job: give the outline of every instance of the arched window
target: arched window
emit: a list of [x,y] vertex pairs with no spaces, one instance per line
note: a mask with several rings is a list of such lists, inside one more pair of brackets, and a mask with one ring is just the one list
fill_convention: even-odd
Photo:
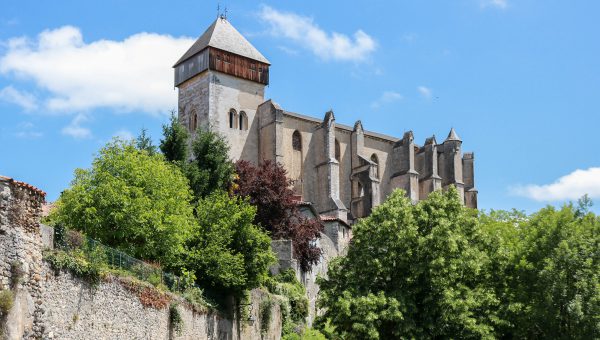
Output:
[[237,128],[237,112],[233,109],[232,108],[229,112],[229,127],[233,129],[233,128]]
[[377,155],[375,153],[371,155],[370,160],[374,163],[376,164],[377,168],[377,178],[381,177],[380,176],[379,163]]
[[341,161],[341,157],[340,144],[338,140],[336,138],[335,140],[335,159],[339,162]]
[[190,112],[189,123],[190,132],[194,133],[197,128],[197,115],[195,111]]
[[301,136],[298,130],[295,130],[292,136],[292,146],[294,151],[302,151],[302,143]]
[[242,130],[247,130],[248,128],[248,121],[247,114],[243,111],[241,111],[239,115],[239,129]]

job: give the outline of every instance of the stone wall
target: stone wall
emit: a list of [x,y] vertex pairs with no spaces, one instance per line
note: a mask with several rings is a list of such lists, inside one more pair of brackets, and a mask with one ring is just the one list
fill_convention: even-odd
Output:
[[44,200],[44,193],[24,183],[0,176],[0,289],[11,290],[14,295],[14,305],[7,315],[3,315],[1,319],[4,336],[9,339],[36,338],[40,336],[43,327],[38,320],[42,310],[41,305],[42,285],[40,276],[42,260],[41,236],[38,227],[42,204]]
[[269,324],[265,327],[261,327],[260,303],[269,297],[266,292],[256,289],[251,292],[250,318],[243,320],[238,317],[225,317],[216,312],[194,312],[179,295],[171,295],[172,302],[177,302],[177,308],[183,320],[183,326],[180,332],[174,330],[169,320],[169,305],[162,308],[145,307],[136,293],[130,292],[119,278],[109,278],[94,287],[66,272],[56,273],[42,258],[42,248],[52,244],[51,230],[44,228],[44,243],[39,222],[44,193],[28,185],[0,176],[0,288],[13,290],[14,296],[14,305],[6,315],[1,315],[2,338],[7,339],[218,339],[228,340],[249,339],[280,340],[282,323],[280,307],[275,304],[270,311]]
[[116,279],[102,283],[95,288],[63,271],[57,275],[47,266],[45,272],[45,289],[43,297],[43,306],[44,312],[40,319],[45,327],[43,337],[45,339],[160,339],[221,339],[225,340],[248,339],[279,339],[281,332],[281,319],[278,305],[273,306],[268,331],[261,335],[260,301],[266,297],[265,293],[259,290],[252,291],[251,296],[252,305],[251,312],[252,318],[256,322],[225,318],[216,312],[198,313],[187,307],[185,301],[175,297],[182,320],[182,328],[179,332],[174,330],[169,320],[169,306],[162,309],[144,307],[137,296],[129,291]]

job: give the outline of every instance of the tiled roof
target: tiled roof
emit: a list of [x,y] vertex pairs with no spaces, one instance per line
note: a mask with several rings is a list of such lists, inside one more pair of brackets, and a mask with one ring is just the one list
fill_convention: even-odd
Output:
[[47,194],[43,191],[27,183],[15,180],[9,177],[4,176],[0,175],[0,181],[3,181],[12,183],[16,185],[17,186],[28,189],[39,195],[43,197]]
[[190,48],[177,62],[174,67],[195,55],[206,48],[211,47],[252,59],[263,63],[270,64],[270,62],[246,39],[224,18],[217,18],[213,23],[196,41]]

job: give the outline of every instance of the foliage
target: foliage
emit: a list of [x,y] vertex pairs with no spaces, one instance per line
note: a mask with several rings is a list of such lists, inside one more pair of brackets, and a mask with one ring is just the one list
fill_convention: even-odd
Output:
[[79,230],[109,246],[119,249],[136,257],[160,262],[169,267],[175,266],[180,258],[183,250],[183,246],[194,226],[193,209],[190,204],[192,197],[186,179],[176,165],[166,163],[161,155],[153,155],[137,150],[132,142],[126,142],[115,139],[102,148],[93,162],[92,168],[87,170],[77,169],[71,187],[63,192],[53,212],[52,219],[55,223]]
[[9,312],[12,307],[14,303],[14,294],[12,291],[8,290],[0,290],[0,314],[5,315]]
[[267,278],[269,266],[274,262],[275,258],[270,247],[270,240],[267,234],[257,226],[253,224],[254,215],[256,209],[245,200],[237,197],[230,197],[224,192],[215,192],[205,198],[199,200],[197,209],[198,227],[188,242],[185,261],[185,267],[195,272],[201,285],[216,290],[224,290],[237,296],[241,295],[244,290],[250,289],[260,286]]
[[183,329],[183,320],[180,313],[178,309],[178,304],[173,302],[170,306],[169,311],[169,320],[171,328],[180,336]]
[[300,213],[294,200],[294,194],[290,187],[290,181],[286,176],[286,170],[280,165],[269,160],[263,161],[258,168],[246,161],[241,160],[236,163],[237,178],[235,180],[234,193],[243,197],[249,197],[251,203],[257,207],[255,222],[270,232],[273,239],[291,239],[293,244],[295,258],[299,260],[302,269],[307,272],[313,264],[318,263],[322,250],[313,242],[319,237],[323,227],[318,221],[308,219]]
[[456,189],[452,188],[445,193],[435,192],[414,206],[401,190],[396,191],[367,218],[361,220],[353,229],[354,237],[349,247],[347,256],[334,261],[329,265],[328,278],[319,280],[321,291],[318,305],[326,310],[321,325],[328,319],[338,335],[345,339],[440,338],[492,338],[497,317],[495,309],[498,303],[493,289],[487,285],[490,262],[486,249],[486,239],[479,229],[475,212],[463,206]]
[[135,141],[135,145],[138,150],[142,151],[146,151],[149,155],[153,155],[157,153],[157,148],[153,143],[151,138],[147,133],[147,129],[143,128],[140,133],[137,137]]
[[25,274],[22,263],[17,260],[15,260],[10,262],[11,275],[12,283],[13,288],[15,288],[22,280]]
[[304,330],[302,334],[293,333],[282,336],[282,340],[325,340],[329,339],[319,331],[315,329],[309,328]]
[[282,332],[283,336],[298,334],[297,331],[302,329],[304,325],[306,317],[308,316],[309,302],[307,297],[305,288],[297,279],[295,273],[292,269],[289,269],[269,278],[265,285],[270,292],[281,297],[280,303],[282,318]]
[[234,170],[233,165],[228,157],[229,147],[225,139],[218,133],[201,129],[197,129],[194,141],[192,143],[192,154],[193,158],[185,167],[185,172],[189,180],[192,189],[197,199],[203,198],[215,191],[222,190],[226,190],[229,186],[233,178]]
[[214,307],[213,304],[208,302],[205,297],[202,289],[197,287],[188,287],[183,293],[183,298],[189,303],[193,310],[200,313],[205,312],[210,308]]
[[271,320],[271,316],[273,304],[273,302],[268,294],[264,299],[260,301],[259,308],[260,321],[261,333],[264,334],[268,331]]
[[159,289],[145,282],[140,281],[130,276],[118,278],[121,284],[128,290],[138,296],[141,304],[145,307],[152,308],[160,310],[166,308],[172,300],[171,296],[167,292],[159,290]]
[[70,272],[74,275],[84,280],[93,285],[97,285],[107,268],[106,261],[101,250],[98,248],[90,252],[91,256],[87,254],[81,249],[74,249],[69,251],[61,250],[46,250],[44,253],[44,258],[51,266],[55,271],[66,270]]
[[592,202],[585,197],[580,200],[577,208],[567,204],[560,209],[547,207],[528,217],[502,212],[493,212],[488,215],[481,215],[482,226],[493,239],[491,251],[498,254],[494,261],[493,282],[502,301],[503,318],[508,321],[501,331],[506,336],[520,338],[567,338],[586,339],[597,338],[600,334],[600,218],[587,211]]
[[168,125],[163,125],[163,135],[164,139],[161,139],[159,147],[164,156],[168,161],[182,164],[187,161],[188,155],[188,140],[189,136],[188,132],[178,119],[174,111],[171,111],[170,121]]

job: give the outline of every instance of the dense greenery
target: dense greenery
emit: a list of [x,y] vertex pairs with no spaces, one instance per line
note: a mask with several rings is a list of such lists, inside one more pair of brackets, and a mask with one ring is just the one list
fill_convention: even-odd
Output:
[[188,141],[189,135],[186,129],[179,121],[174,111],[171,113],[169,124],[163,126],[163,139],[161,139],[159,147],[166,159],[171,162],[176,162],[182,164],[188,159]]
[[224,190],[228,189],[234,176],[234,167],[228,156],[229,147],[223,137],[215,132],[198,129],[195,134],[195,138],[192,143],[192,159],[185,167],[185,172],[189,180],[192,189],[197,200],[207,196],[214,191]]
[[335,260],[329,267],[329,278],[321,281],[320,305],[327,311],[319,323],[323,329],[325,325],[333,327],[332,337],[348,339],[431,338],[567,338],[587,339],[597,338],[600,334],[600,218],[586,211],[590,201],[584,200],[578,209],[569,204],[558,210],[549,206],[530,216],[516,211],[485,214],[463,207],[454,189],[445,193],[437,192],[413,206],[401,191],[395,192],[367,218],[360,221],[354,228],[354,237],[346,257]]
[[325,316],[344,339],[433,338],[437,337],[476,338],[493,336],[494,308],[497,303],[492,289],[486,285],[490,260],[485,250],[485,239],[478,227],[476,215],[461,205],[456,190],[452,189],[445,193],[437,192],[430,194],[428,199],[414,206],[401,190],[393,192],[385,203],[375,209],[369,217],[360,221],[353,229],[354,237],[346,257],[340,258],[329,267],[329,278],[321,281],[320,305],[326,309]]
[[491,236],[490,253],[495,255],[491,282],[495,283],[497,293],[502,302],[501,311],[505,324],[499,328],[499,333],[505,336],[520,338],[565,338],[588,339],[600,337],[600,218],[587,211],[584,203],[577,208],[572,205],[565,205],[560,210],[549,206],[526,218],[522,213],[493,212],[482,216],[482,228]]
[[238,197],[230,197],[226,192],[217,191],[198,202],[198,228],[187,242],[185,262],[186,267],[195,271],[199,283],[212,289],[230,291],[239,296],[246,290],[257,287],[266,280],[269,266],[274,262],[275,258],[270,249],[270,238],[261,228],[253,223],[256,209],[245,200]]
[[127,142],[115,139],[100,150],[90,169],[77,169],[71,187],[63,192],[57,203],[52,218],[54,222],[83,232],[87,235],[107,245],[121,250],[139,258],[160,262],[168,266],[175,266],[182,255],[183,247],[194,227],[193,210],[191,204],[192,196],[185,177],[176,166],[166,163],[161,155],[150,155],[137,149],[132,142]]
[[281,165],[268,160],[264,161],[257,167],[246,161],[241,160],[236,163],[236,172],[237,176],[234,182],[234,193],[243,197],[248,197],[251,203],[257,207],[255,222],[267,230],[274,239],[292,239],[295,258],[299,260],[301,268],[306,271],[320,260],[321,250],[314,241],[319,237],[323,227],[317,220],[312,220],[305,217],[298,210],[293,191],[290,188],[290,181],[286,175],[286,171]]
[[308,315],[309,309],[309,302],[307,297],[305,288],[297,279],[294,270],[289,269],[270,278],[265,284],[270,293],[274,294],[280,297],[280,303],[282,318],[282,333],[283,339],[293,339],[299,336],[304,326],[305,320]]

